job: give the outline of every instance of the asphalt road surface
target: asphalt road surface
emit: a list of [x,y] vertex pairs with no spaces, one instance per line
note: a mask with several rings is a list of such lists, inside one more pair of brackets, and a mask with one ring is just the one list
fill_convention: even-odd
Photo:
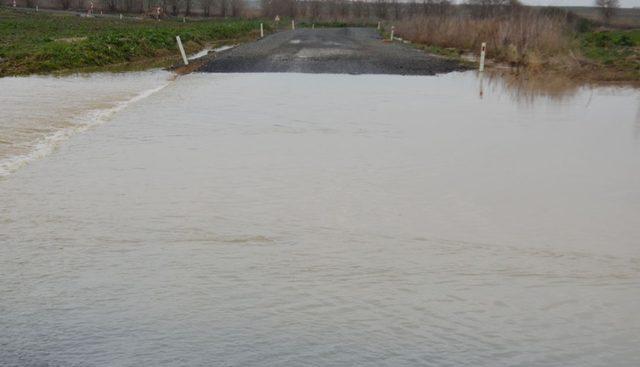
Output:
[[312,29],[307,28],[273,34],[256,42],[242,45],[234,49],[217,54],[213,59],[202,66],[199,71],[212,72],[289,72],[314,73],[382,74],[429,75],[465,69],[458,62],[427,54],[408,45],[397,42],[384,42],[374,28],[334,28]]

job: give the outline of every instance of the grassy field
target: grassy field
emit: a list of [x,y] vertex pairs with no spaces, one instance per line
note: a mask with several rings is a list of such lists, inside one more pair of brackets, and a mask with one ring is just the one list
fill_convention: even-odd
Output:
[[580,35],[580,45],[582,53],[586,58],[606,67],[604,68],[615,70],[621,73],[627,73],[630,78],[634,78],[640,81],[640,29],[633,30],[606,30],[594,32],[588,32]]
[[82,70],[86,68],[103,68],[115,65],[130,65],[155,63],[157,65],[169,65],[179,59],[175,38],[176,34],[180,36],[188,52],[199,50],[205,45],[254,37],[259,33],[259,22],[246,20],[186,21],[163,20],[159,22],[151,19],[146,20],[107,18],[87,18],[66,14],[22,12],[0,7],[0,76],[31,74]]

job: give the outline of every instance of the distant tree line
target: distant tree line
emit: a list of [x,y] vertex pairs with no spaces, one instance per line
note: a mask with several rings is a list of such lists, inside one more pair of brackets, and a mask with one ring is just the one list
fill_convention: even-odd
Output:
[[[37,5],[41,8],[49,8],[56,9],[88,11],[93,4],[94,13],[101,11],[115,13],[154,13],[159,6],[163,15],[171,15],[176,16],[181,15],[188,16],[195,15],[209,17],[209,16],[224,17],[244,17],[246,8],[245,0],[17,0],[18,6],[23,6],[32,8]],[[2,1],[11,7],[12,0]]]
[[462,11],[476,17],[491,17],[502,13],[507,14],[515,7],[522,7],[518,0],[469,0],[460,5],[455,5],[451,0],[436,0],[408,1],[386,0],[261,0],[262,15],[266,17],[282,16],[296,18],[305,18],[313,20],[342,20],[365,19],[395,20],[408,19],[416,16],[433,15],[439,15],[444,16],[454,11],[458,12]]
[[[245,8],[244,4],[244,0],[154,0],[150,1],[144,0],[102,0],[104,8],[111,12],[142,12],[153,11],[159,7],[162,13],[176,16],[180,15],[189,16],[193,15],[231,17],[241,17]],[[77,0],[81,2],[87,0]],[[69,0],[59,0],[62,1],[71,1]]]
[[[260,0],[260,9],[248,9],[245,0],[17,0],[20,6],[34,7],[38,5],[43,8],[79,9],[86,10],[93,4],[95,10],[103,10],[109,12],[140,13],[152,13],[159,7],[163,15],[183,15],[188,16],[192,15],[226,17],[252,17],[261,16],[271,18],[276,16],[303,19],[332,21],[343,20],[395,20],[408,19],[418,16],[449,15],[453,12],[467,14],[473,17],[492,17],[502,14],[508,15],[513,9],[522,6],[518,0],[467,0],[458,5],[450,0],[294,0]],[[594,0],[594,5],[600,9],[603,20],[608,23],[619,6],[619,0]]]

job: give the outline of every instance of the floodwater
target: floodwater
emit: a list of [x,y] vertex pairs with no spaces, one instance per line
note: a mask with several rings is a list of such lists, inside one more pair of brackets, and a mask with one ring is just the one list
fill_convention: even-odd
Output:
[[277,366],[304,365],[435,366],[640,366],[640,91],[626,88],[577,88],[561,93],[526,92],[501,79],[478,80],[474,72],[427,77],[288,74],[194,74],[173,79],[167,73],[97,74],[89,77],[0,79],[0,165],[0,366]]

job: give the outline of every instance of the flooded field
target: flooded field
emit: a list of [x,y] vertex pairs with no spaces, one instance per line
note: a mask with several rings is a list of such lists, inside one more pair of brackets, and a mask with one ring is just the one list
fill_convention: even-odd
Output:
[[[636,366],[640,364],[640,171],[640,91],[621,88],[580,88],[539,92],[499,78],[479,80],[474,72],[434,76],[271,74],[193,74],[173,80],[165,72],[66,78],[0,79],[0,295],[0,366],[286,366],[290,365],[451,366]],[[63,130],[64,139],[50,139]]]

